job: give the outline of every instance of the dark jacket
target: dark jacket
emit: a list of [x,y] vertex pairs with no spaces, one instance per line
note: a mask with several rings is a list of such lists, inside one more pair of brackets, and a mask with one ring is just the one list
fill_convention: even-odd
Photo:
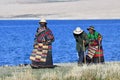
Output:
[[[89,42],[89,40],[87,35],[88,34],[83,31],[81,34],[74,34],[73,32],[74,37],[76,41],[76,48],[78,52],[86,50]],[[83,44],[83,39],[85,42],[84,47]]]

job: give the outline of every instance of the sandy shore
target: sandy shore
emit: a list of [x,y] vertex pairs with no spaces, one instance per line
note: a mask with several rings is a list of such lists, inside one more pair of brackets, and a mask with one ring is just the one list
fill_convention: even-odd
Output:
[[48,19],[120,19],[120,0],[74,0],[76,1],[72,0],[71,1],[65,0],[65,3],[64,0],[59,0],[60,2],[53,1],[51,0],[52,2],[45,0],[47,2],[40,2],[41,0],[38,3],[38,0],[33,1],[35,2],[28,0],[15,0],[11,1],[9,0],[5,0],[0,2],[0,18],[3,19],[10,18],[8,19],[13,19],[17,18],[22,19],[38,19],[42,16],[46,17]]

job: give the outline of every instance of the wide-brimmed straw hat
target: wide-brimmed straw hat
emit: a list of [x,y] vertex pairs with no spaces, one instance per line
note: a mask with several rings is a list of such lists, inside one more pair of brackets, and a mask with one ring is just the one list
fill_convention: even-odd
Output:
[[44,22],[42,23],[47,23],[46,19],[44,18],[43,18],[38,22],[40,23]]
[[80,34],[84,31],[79,27],[78,27],[72,32],[75,34]]
[[89,26],[91,27],[87,28],[87,30],[91,30],[90,29],[95,31],[94,27],[93,26]]

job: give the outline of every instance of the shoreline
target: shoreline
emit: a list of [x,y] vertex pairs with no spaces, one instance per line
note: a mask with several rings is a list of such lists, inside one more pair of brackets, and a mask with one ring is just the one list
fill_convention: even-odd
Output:
[[[52,19],[53,18],[49,19],[51,18],[46,18],[46,20],[120,20],[120,18],[109,18],[101,19],[103,18],[99,19],[64,19],[60,18]],[[42,18],[0,18],[0,20],[40,20]]]
[[[76,66],[77,64],[77,62],[63,62],[61,63],[53,63],[54,65],[63,66]],[[0,68],[3,67],[25,67],[29,66],[30,68],[30,64],[20,64],[18,65],[4,65],[0,66]],[[109,61],[104,63],[105,64],[109,64],[110,63],[111,64],[116,63],[120,63],[120,61]],[[94,64],[89,64],[92,65],[96,65]],[[75,64],[73,65],[70,64]],[[99,64],[99,63],[98,62],[98,64]],[[85,65],[85,64],[84,63],[84,65]]]

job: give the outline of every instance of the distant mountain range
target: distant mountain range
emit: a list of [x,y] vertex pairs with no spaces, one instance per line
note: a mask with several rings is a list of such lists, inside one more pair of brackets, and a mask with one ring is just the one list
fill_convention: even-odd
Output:
[[77,1],[81,1],[79,0],[2,0],[1,2],[0,0],[0,4],[10,3],[8,4],[15,3],[50,3],[53,2],[51,3],[56,2],[66,2]]

